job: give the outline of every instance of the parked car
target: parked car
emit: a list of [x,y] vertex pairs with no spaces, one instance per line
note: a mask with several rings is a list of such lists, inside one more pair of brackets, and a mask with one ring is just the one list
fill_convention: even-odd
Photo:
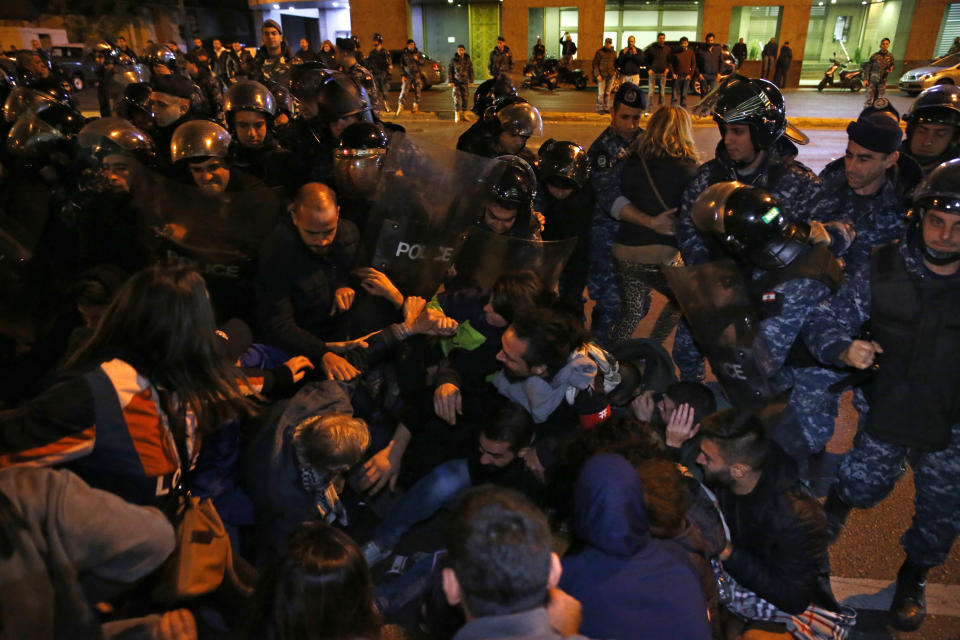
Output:
[[901,76],[899,83],[899,89],[911,96],[916,96],[923,90],[935,85],[944,84],[960,85],[960,52],[933,60],[929,65],[908,71]]
[[[423,61],[421,65],[421,74],[423,82],[423,89],[430,89],[432,85],[446,84],[446,69],[445,65],[439,63],[428,56],[423,55]],[[391,73],[390,81],[391,89],[399,89],[402,84],[402,80],[400,58],[402,50],[395,49],[390,51],[392,60],[393,69]]]
[[74,91],[83,91],[87,86],[96,84],[97,78],[97,68],[91,57],[80,46],[66,46],[56,45],[51,48],[51,60],[53,65],[59,69],[64,79],[69,82]]

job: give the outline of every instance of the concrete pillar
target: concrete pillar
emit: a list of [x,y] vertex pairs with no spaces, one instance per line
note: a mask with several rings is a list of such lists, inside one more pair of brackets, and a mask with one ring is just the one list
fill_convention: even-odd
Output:
[[903,71],[921,66],[929,61],[932,57],[946,9],[947,0],[917,0],[913,15],[913,18],[903,62]]
[[407,0],[350,0],[350,9],[351,29],[352,33],[358,35],[361,42],[366,45],[374,33],[380,33],[384,39],[384,46],[388,49],[399,49],[403,47],[410,36],[410,8]]

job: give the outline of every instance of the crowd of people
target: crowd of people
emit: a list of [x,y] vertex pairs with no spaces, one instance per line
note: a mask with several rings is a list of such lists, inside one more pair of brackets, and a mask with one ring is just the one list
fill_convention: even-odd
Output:
[[[476,88],[471,109],[478,116],[453,150],[413,141],[389,116],[381,72],[363,66],[384,43],[362,58],[355,38],[292,55],[277,22],[267,20],[256,57],[219,65],[224,49],[179,51],[154,43],[137,57],[104,41],[100,119],[84,119],[56,72],[32,50],[17,52],[14,74],[1,76],[4,110],[0,182],[0,624],[12,636],[38,638],[403,638],[820,639],[846,637],[857,616],[831,592],[829,550],[853,508],[868,509],[887,496],[909,463],[914,475],[916,513],[901,540],[905,553],[890,611],[892,626],[911,631],[924,622],[926,573],[946,560],[960,526],[960,372],[954,362],[960,269],[960,88],[928,88],[903,116],[881,99],[848,124],[846,153],[817,175],[797,159],[806,137],[788,123],[784,97],[774,83],[733,73],[695,108],[715,118],[721,138],[712,159],[701,164],[687,109],[662,103],[643,124],[647,97],[634,80],[634,45],[594,66],[624,76],[609,101],[610,124],[589,147],[549,137],[534,152],[526,143],[545,128],[539,113],[501,72]],[[856,442],[844,456],[826,452],[842,392],[850,387],[859,419]],[[417,107],[419,52],[411,39],[403,53],[404,81],[396,113],[410,92]],[[459,50],[450,75],[462,114],[473,69]],[[667,299],[648,336],[636,337],[656,290]],[[501,38],[489,63],[498,72],[510,52]]]

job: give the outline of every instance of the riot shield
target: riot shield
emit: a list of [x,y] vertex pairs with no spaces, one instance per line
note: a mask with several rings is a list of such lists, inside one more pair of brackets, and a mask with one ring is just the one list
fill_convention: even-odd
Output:
[[698,344],[731,403],[738,408],[755,410],[767,405],[773,395],[770,379],[774,372],[769,351],[760,331],[759,318],[740,270],[733,261],[726,260],[684,267],[662,267],[671,288]]
[[157,259],[196,268],[205,278],[218,319],[237,317],[253,321],[253,285],[256,274],[256,261],[261,243],[277,224],[284,209],[284,198],[281,189],[264,189],[208,195],[194,187],[170,180],[160,179],[152,182],[149,187],[134,192],[134,208],[138,211],[140,220],[153,235],[152,251]]
[[500,276],[508,272],[530,270],[537,274],[547,289],[553,289],[557,286],[562,270],[572,254],[578,239],[572,238],[556,241],[527,240],[506,235],[499,235],[475,226],[464,242],[455,264],[457,285],[489,289]]
[[384,159],[379,180],[372,197],[372,204],[365,229],[361,229],[360,264],[368,264],[385,273],[404,294],[431,297],[448,273],[472,223],[476,218],[482,185],[478,180],[491,161],[485,158],[437,146],[414,144],[405,136],[394,135]]

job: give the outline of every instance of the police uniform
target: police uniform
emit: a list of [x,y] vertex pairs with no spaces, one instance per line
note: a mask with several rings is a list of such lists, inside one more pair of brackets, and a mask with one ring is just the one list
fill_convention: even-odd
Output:
[[[793,159],[798,152],[794,144],[782,137],[765,150],[765,158],[753,173],[741,176],[727,154],[722,140],[718,144],[715,158],[703,164],[682,197],[677,217],[676,236],[685,265],[691,265],[710,261],[710,249],[694,228],[690,218],[690,210],[693,203],[708,186],[725,181],[736,180],[746,184],[767,189],[782,205],[784,214],[789,221],[808,221],[812,202],[817,192],[818,178],[809,168]],[[702,358],[685,322],[681,322],[678,326],[674,341],[673,356],[681,374],[681,379],[701,381],[705,378],[705,369]]]
[[[591,169],[591,180],[595,197],[595,203],[590,241],[590,263],[587,284],[589,296],[595,303],[591,324],[591,331],[601,345],[606,343],[613,325],[619,314],[620,304],[619,285],[612,253],[612,247],[619,228],[619,221],[611,215],[611,209],[621,194],[620,184],[625,159],[629,154],[629,148],[639,131],[630,139],[625,139],[618,135],[611,125],[591,145],[588,151]],[[643,109],[643,101],[641,93],[635,85],[631,88],[624,85],[618,92],[614,104],[622,103],[630,107]]]
[[885,93],[887,74],[894,69],[894,56],[888,51],[885,52],[881,50],[872,54],[865,66],[865,74],[867,81],[867,87],[865,107],[871,106],[875,100],[883,97]]
[[871,508],[887,496],[910,462],[916,489],[914,522],[900,540],[910,560],[925,568],[944,563],[960,528],[960,420],[956,400],[960,395],[960,370],[956,369],[957,334],[944,323],[954,321],[960,300],[960,277],[936,278],[923,265],[914,232],[908,232],[902,241],[879,248],[832,300],[812,312],[803,338],[821,361],[844,367],[839,357],[865,322],[870,321],[874,338],[884,348],[876,378],[864,386],[870,409],[861,411],[854,447],[842,461],[835,489],[844,502],[856,508]]
[[384,47],[372,49],[366,58],[365,62],[371,71],[385,110],[390,110],[387,103],[389,90],[390,71],[392,64],[389,51]]

